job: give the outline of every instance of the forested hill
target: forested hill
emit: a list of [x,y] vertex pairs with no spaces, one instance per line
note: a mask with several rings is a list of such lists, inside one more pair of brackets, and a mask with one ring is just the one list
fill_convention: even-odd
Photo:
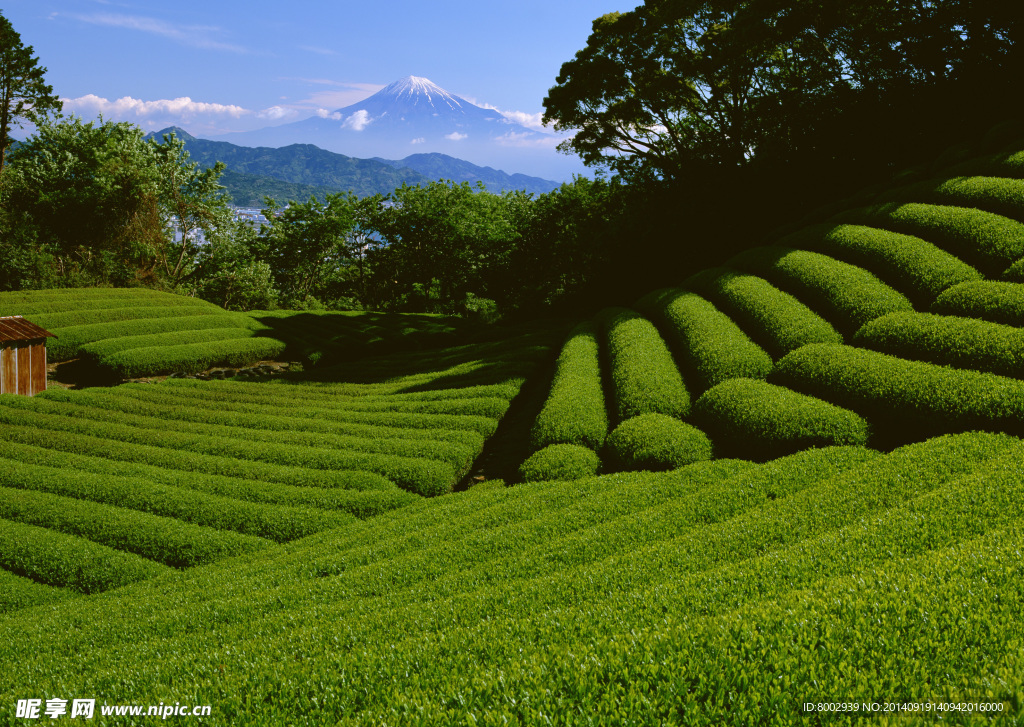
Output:
[[433,180],[447,179],[474,184],[480,180],[491,193],[517,189],[537,193],[548,192],[558,187],[558,183],[519,174],[512,175],[441,154],[418,154],[403,160],[361,159],[330,152],[308,144],[296,144],[279,148],[238,146],[227,142],[199,139],[174,126],[152,134],[157,139],[171,132],[184,141],[191,158],[207,168],[219,160],[228,167],[221,180],[236,205],[259,205],[267,195],[281,202],[308,198],[312,195],[322,199],[327,192],[351,191],[360,197],[388,193],[403,184],[423,184]]

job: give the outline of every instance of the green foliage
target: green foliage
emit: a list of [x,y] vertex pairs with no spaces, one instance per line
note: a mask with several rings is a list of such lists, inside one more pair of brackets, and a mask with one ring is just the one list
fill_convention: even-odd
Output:
[[551,480],[564,481],[575,480],[595,475],[600,469],[601,461],[597,454],[586,447],[573,444],[552,444],[532,454],[519,468],[519,477],[524,482],[531,482]]
[[130,553],[121,552],[110,547],[45,528],[0,519],[0,564],[5,570],[43,584],[62,587],[82,593],[96,593],[166,574],[172,571],[169,567]]
[[1024,224],[992,213],[976,209],[956,206],[909,203],[891,203],[846,212],[837,216],[837,221],[855,224],[865,224],[927,239],[988,275],[996,275],[1024,255]]
[[0,570],[0,614],[4,614],[28,607],[45,604],[51,604],[66,599],[74,594],[70,591],[41,584],[24,577],[16,575],[5,570]]
[[673,417],[658,413],[648,413],[628,419],[617,426],[607,438],[605,449],[608,469],[613,471],[630,470],[642,470],[655,471],[676,469],[699,461],[710,460],[713,455],[712,443],[704,432]]
[[819,253],[782,247],[752,248],[729,261],[738,268],[747,269],[762,275],[793,294],[827,319],[845,335],[850,336],[864,323],[886,313],[898,311],[913,311],[912,306],[905,296],[883,283],[868,271]]
[[271,543],[260,538],[191,525],[178,520],[43,492],[0,487],[0,515],[3,519],[33,525],[76,536],[150,559],[175,568],[186,568],[210,563],[223,558],[268,547]]
[[678,369],[664,341],[653,324],[644,317],[629,309],[613,308],[605,311],[599,316],[606,343],[608,370],[614,402],[613,417],[616,421],[623,421],[642,414],[659,413],[683,419],[690,412],[690,398]]
[[7,152],[13,141],[10,135],[13,128],[25,122],[39,123],[45,120],[50,113],[60,114],[63,105],[61,99],[53,94],[53,88],[45,83],[44,76],[48,69],[39,66],[39,59],[33,55],[33,47],[24,45],[19,34],[4,15],[0,14],[0,174],[4,169]]
[[977,370],[1024,380],[1024,329],[970,318],[922,313],[891,314],[867,323],[857,334],[852,344],[903,358],[926,361],[956,368]]
[[94,360],[100,365],[111,355],[130,350],[162,346],[172,346],[184,344],[197,344],[229,340],[250,338],[255,334],[252,329],[234,327],[179,331],[133,336],[126,336],[104,339],[85,344],[79,350],[79,355]]
[[977,429],[1024,434],[1024,382],[991,374],[949,368],[933,364],[907,360],[859,348],[814,343],[794,351],[778,363],[772,379],[776,383],[855,411],[871,423],[874,442],[883,447],[894,442],[921,440],[937,434]]
[[[774,358],[778,358],[807,343],[842,343],[842,337],[829,323],[797,299],[775,287],[762,278],[744,274],[728,268],[712,268],[693,275],[684,281],[684,287],[708,298],[735,321]],[[785,267],[772,257],[773,269]]]
[[101,365],[119,377],[128,378],[166,374],[180,371],[187,372],[199,372],[215,366],[244,367],[262,360],[273,360],[281,356],[286,346],[282,341],[266,337],[232,337],[208,342],[142,347],[135,347],[106,355],[98,359]]
[[786,388],[751,379],[730,379],[705,392],[695,404],[693,421],[711,437],[718,456],[727,456],[764,461],[813,447],[824,447],[836,445],[866,445],[868,438],[868,425],[861,417],[851,411],[838,407],[816,398],[797,393]]
[[1018,283],[991,281],[977,281],[953,286],[936,299],[931,309],[933,313],[971,317],[1013,326],[1020,326],[1024,320],[1024,285]]
[[[163,485],[137,477],[114,476],[108,473],[98,474],[26,463],[20,458],[14,460],[0,457],[0,487],[47,493],[80,500],[84,500],[175,519],[186,523],[268,539],[277,542],[285,542],[352,522],[355,518],[349,514],[331,513],[305,508],[259,504]],[[11,447],[22,452],[29,448],[11,443]]]
[[1024,258],[1023,258],[1012,265],[1003,273],[1002,278],[1009,282],[1020,283],[1024,283]]
[[578,324],[569,335],[559,355],[550,393],[531,429],[530,442],[532,449],[536,451],[554,444],[575,444],[596,451],[603,445],[608,429],[608,422],[602,385],[596,328],[591,322]]
[[666,289],[653,292],[636,303],[635,307],[657,323],[693,392],[701,392],[727,379],[738,377],[763,378],[772,370],[772,360],[761,348],[751,341],[731,319],[703,298],[687,291]]
[[917,306],[928,306],[944,290],[956,284],[981,279],[981,274],[955,256],[920,238],[861,225],[819,225],[810,227],[781,239],[779,245],[816,251],[866,269],[906,296]]
[[882,195],[881,200],[927,203],[977,209],[1003,216],[1024,223],[1024,180],[992,176],[973,176],[969,177],[956,177],[939,181],[931,180],[896,189]]

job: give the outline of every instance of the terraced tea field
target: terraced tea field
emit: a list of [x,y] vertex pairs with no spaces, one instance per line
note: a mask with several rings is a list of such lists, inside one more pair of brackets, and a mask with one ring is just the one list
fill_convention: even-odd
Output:
[[[96,699],[99,705],[211,705],[210,724],[308,725],[599,724],[853,724],[867,712],[882,723],[1024,724],[1024,343],[1024,223],[1024,153],[1007,153],[867,197],[689,278],[570,327],[553,324],[507,329],[501,339],[451,346],[449,321],[409,319],[418,350],[321,367],[263,382],[173,380],[0,398],[0,719],[14,723],[17,700]],[[515,482],[489,479],[463,490],[489,451],[521,466]],[[244,341],[265,338],[273,313],[231,318]],[[402,338],[402,320],[364,321],[366,340]],[[86,299],[109,292],[80,293],[81,318],[63,312],[64,331],[90,327]],[[100,724],[149,724],[143,715],[101,718]],[[319,320],[307,317],[301,339],[313,345]],[[845,704],[850,711],[822,711],[817,705]],[[42,308],[29,317],[47,327]]]

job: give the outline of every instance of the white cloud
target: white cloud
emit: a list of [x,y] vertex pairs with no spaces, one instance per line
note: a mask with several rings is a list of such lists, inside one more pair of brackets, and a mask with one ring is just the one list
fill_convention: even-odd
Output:
[[257,113],[256,116],[262,119],[279,120],[297,115],[298,112],[294,109],[280,106],[273,106]]
[[550,132],[549,128],[542,123],[543,112],[530,113],[521,111],[510,110],[503,110],[491,104],[479,102],[467,97],[467,100],[482,108],[495,111],[510,122],[522,125],[533,130],[543,132]]
[[316,115],[321,118],[327,119],[336,120],[340,121],[343,117],[343,115],[336,111],[334,112],[329,111],[323,108],[317,108]]
[[248,53],[247,49],[237,45],[220,41],[215,37],[222,34],[221,28],[210,26],[194,26],[177,24],[154,18],[114,13],[99,13],[90,15],[72,15],[79,21],[91,24],[122,28],[144,32],[164,37],[185,45],[201,48],[239,53]]
[[547,135],[538,135],[528,132],[518,132],[510,131],[505,134],[495,138],[495,141],[502,146],[525,148],[555,148],[562,139],[558,137]]
[[421,144],[426,142],[426,141],[425,137],[418,137],[413,139],[409,142],[412,144]]
[[360,109],[344,120],[341,126],[355,131],[362,131],[372,120],[366,110]]
[[445,138],[453,141],[459,141],[468,137],[466,136],[468,135],[457,132],[453,132],[444,136]]
[[73,99],[62,99],[66,110],[83,114],[99,115],[120,119],[131,116],[142,118],[153,116],[172,115],[187,117],[198,115],[228,116],[238,118],[253,112],[240,106],[193,101],[190,97],[146,101],[128,96],[113,101],[91,94]]

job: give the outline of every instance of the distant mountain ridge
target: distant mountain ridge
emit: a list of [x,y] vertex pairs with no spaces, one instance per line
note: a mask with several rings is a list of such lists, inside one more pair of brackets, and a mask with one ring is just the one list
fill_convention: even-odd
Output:
[[281,147],[296,143],[312,144],[322,149],[362,158],[403,159],[419,153],[437,153],[495,169],[527,171],[564,180],[575,173],[569,167],[580,167],[580,163],[556,151],[559,136],[517,123],[497,110],[480,106],[449,92],[424,77],[408,76],[392,83],[365,99],[332,111],[322,110],[310,118],[255,130],[225,134],[216,139],[246,146]]
[[260,205],[265,194],[282,202],[314,196],[321,198],[329,192],[350,191],[360,197],[388,193],[403,184],[415,185],[443,179],[474,184],[479,181],[491,192],[521,190],[538,194],[552,191],[560,185],[556,182],[519,174],[512,175],[487,167],[482,167],[439,153],[412,155],[404,160],[360,159],[324,150],[310,144],[294,144],[279,148],[239,146],[228,142],[200,139],[175,126],[150,134],[157,138],[173,133],[184,142],[190,157],[204,167],[210,167],[220,160],[228,166],[222,181],[237,206]]

